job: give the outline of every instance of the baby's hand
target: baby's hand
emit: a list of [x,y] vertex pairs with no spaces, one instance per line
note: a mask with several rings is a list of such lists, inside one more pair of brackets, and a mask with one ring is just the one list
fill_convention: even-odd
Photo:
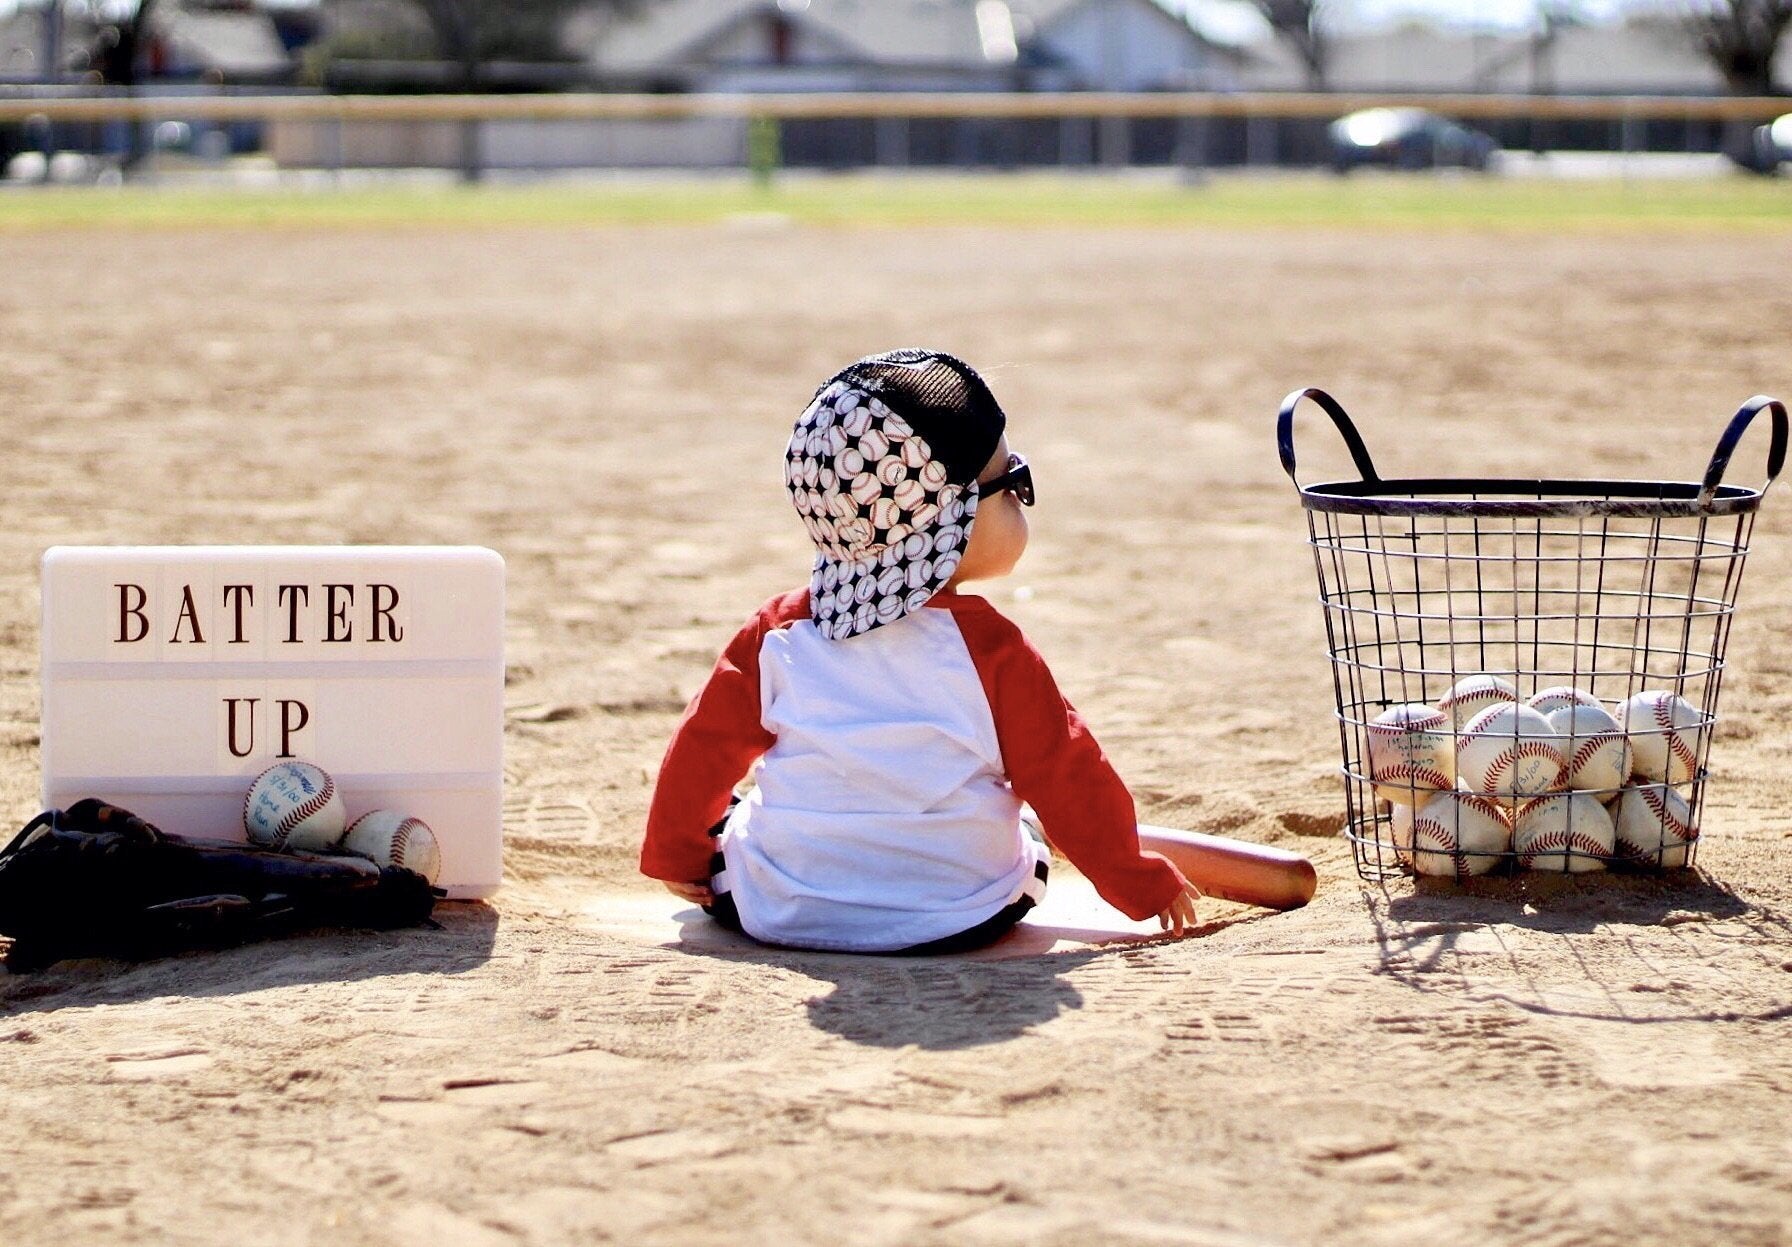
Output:
[[713,903],[713,892],[707,883],[689,883],[662,881],[668,890],[685,901],[701,906],[707,906]]
[[1142,855],[1164,861],[1175,871],[1183,889],[1172,901],[1169,906],[1158,914],[1160,925],[1166,933],[1178,938],[1192,934],[1197,922],[1196,903],[1203,895],[1166,856],[1146,850]]

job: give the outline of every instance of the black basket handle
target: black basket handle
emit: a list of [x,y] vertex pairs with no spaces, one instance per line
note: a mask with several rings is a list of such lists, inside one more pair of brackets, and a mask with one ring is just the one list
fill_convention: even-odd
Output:
[[[1277,437],[1280,460],[1283,468],[1298,489],[1302,488],[1296,476],[1296,461],[1293,438],[1293,419],[1295,411],[1303,400],[1310,399],[1329,416],[1343,439],[1363,482],[1380,481],[1370,455],[1356,427],[1341,404],[1324,390],[1313,387],[1294,390],[1282,401],[1277,420]],[[1784,411],[1782,407],[1781,418],[1783,429]]]
[[[1788,445],[1788,413],[1786,405],[1779,400],[1758,394],[1742,405],[1721,435],[1705,472],[1698,500],[1702,509],[1710,506],[1736,448],[1755,417],[1763,410],[1770,411],[1773,420],[1767,466],[1767,477],[1759,492],[1764,494],[1784,468]],[[1284,463],[1289,461],[1285,452]]]

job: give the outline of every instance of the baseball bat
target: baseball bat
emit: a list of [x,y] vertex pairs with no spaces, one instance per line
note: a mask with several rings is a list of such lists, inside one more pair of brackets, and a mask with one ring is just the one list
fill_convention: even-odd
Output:
[[1140,847],[1166,856],[1206,896],[1279,910],[1297,909],[1309,902],[1316,888],[1316,871],[1309,860],[1286,850],[1201,833],[1141,824],[1138,829]]

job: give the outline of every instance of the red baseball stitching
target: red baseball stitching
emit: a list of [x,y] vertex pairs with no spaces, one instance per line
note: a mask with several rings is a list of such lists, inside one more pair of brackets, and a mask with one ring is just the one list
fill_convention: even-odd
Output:
[[[1616,855],[1626,861],[1665,865],[1665,860],[1673,846],[1665,842],[1653,849],[1645,849],[1627,843],[1620,836],[1616,841],[1614,851]],[[1689,845],[1691,841],[1682,841],[1682,846]]]
[[1530,842],[1520,855],[1521,864],[1527,868],[1532,868],[1536,857],[1545,852],[1557,850],[1564,851],[1578,849],[1591,856],[1602,859],[1611,855],[1611,849],[1582,832],[1551,831],[1543,833]]
[[1664,741],[1669,751],[1686,766],[1690,775],[1697,774],[1697,757],[1680,736],[1680,730],[1673,724],[1668,698],[1660,698],[1652,703],[1653,716],[1659,727],[1665,730]]
[[[1460,878],[1468,874],[1468,854],[1462,850],[1455,831],[1434,819],[1415,817],[1410,851],[1415,862],[1419,853],[1447,852],[1452,859],[1456,876]],[[1498,807],[1475,794],[1457,793],[1461,803],[1486,815],[1497,823],[1504,825],[1505,819]],[[1418,839],[1421,829],[1428,829],[1444,843],[1456,847],[1444,850],[1419,848]],[[1478,852],[1475,856],[1487,856]]]
[[1373,771],[1371,775],[1372,783],[1378,786],[1404,787],[1409,786],[1388,782],[1395,779],[1421,779],[1434,789],[1447,790],[1454,785],[1440,770],[1425,763],[1401,762]]
[[1430,731],[1446,723],[1446,716],[1439,711],[1431,710],[1428,714],[1412,719],[1391,723],[1370,722],[1366,727],[1370,733],[1392,736]]
[[[1514,767],[1522,757],[1554,757],[1558,770],[1554,783],[1558,788],[1564,781],[1563,761],[1558,750],[1542,741],[1524,740],[1501,751],[1489,766],[1486,778],[1489,784],[1498,776]],[[1496,784],[1485,789],[1489,795],[1506,791]]]
[[[1415,818],[1413,844],[1410,851],[1416,864],[1419,854],[1444,852],[1450,856],[1456,876],[1460,877],[1465,873],[1466,861],[1453,830],[1432,819]],[[1443,844],[1455,847],[1440,850],[1420,848],[1418,841],[1422,830],[1435,835]]]
[[[1483,709],[1503,704],[1514,704],[1515,698],[1508,696],[1496,688],[1474,690],[1455,698],[1446,696],[1437,703],[1440,710],[1447,713],[1461,707],[1468,707],[1482,701],[1486,703]],[[1455,715],[1451,715],[1452,723]]]
[[1603,730],[1592,737],[1584,738],[1583,742],[1575,752],[1567,768],[1568,775],[1572,777],[1586,765],[1598,750],[1611,741],[1624,739],[1623,735],[1607,730]]
[[319,769],[326,780],[321,790],[288,812],[280,821],[281,843],[306,819],[324,808],[335,794],[334,778]]
[[1652,787],[1638,787],[1636,791],[1661,821],[1663,828],[1671,831],[1683,841],[1689,842],[1697,838],[1696,831],[1672,812],[1660,790]]
[[418,824],[418,820],[413,817],[404,818],[393,833],[391,857],[393,866],[409,869],[405,865],[405,852],[413,830]]
[[[1558,694],[1555,689],[1544,690],[1533,696],[1526,704],[1546,715],[1557,713],[1561,710],[1577,707],[1596,707],[1603,708],[1598,699],[1577,689],[1569,688]],[[1550,710],[1545,710],[1537,702],[1545,693],[1554,694],[1546,700],[1551,703],[1561,702]]]
[[[298,823],[324,807],[335,792],[334,778],[317,767],[324,776],[325,784],[322,790],[283,817],[274,829],[277,834],[270,847],[277,851],[284,848],[287,840]],[[278,763],[257,775],[245,795],[243,809],[243,822],[246,832],[249,826],[253,795],[260,782],[276,770],[292,764]]]

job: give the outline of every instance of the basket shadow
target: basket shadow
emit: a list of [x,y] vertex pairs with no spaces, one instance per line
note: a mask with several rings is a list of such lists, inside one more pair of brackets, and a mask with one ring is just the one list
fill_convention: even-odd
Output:
[[1782,949],[1792,942],[1792,926],[1783,915],[1743,899],[1725,884],[1700,871],[1666,875],[1521,876],[1467,881],[1422,880],[1413,895],[1394,895],[1385,887],[1362,892],[1378,945],[1379,973],[1420,993],[1449,993],[1483,1005],[1502,1003],[1536,1014],[1635,1024],[1761,1020],[1792,1016],[1792,996],[1778,988]]
[[436,907],[433,925],[390,930],[323,928],[228,947],[200,949],[140,962],[105,959],[65,960],[29,975],[0,972],[0,1018],[47,1012],[63,1008],[136,1002],[163,996],[216,997],[317,982],[350,982],[399,974],[457,974],[472,970],[491,958],[499,923],[498,910],[483,902],[452,902]]
[[1675,915],[1695,915],[1705,920],[1739,916],[1755,908],[1725,884],[1699,869],[1661,874],[1597,872],[1582,876],[1529,872],[1510,876],[1480,877],[1461,881],[1416,877],[1412,895],[1386,897],[1385,912],[1395,922],[1496,922],[1522,928],[1557,933],[1583,932],[1611,925],[1658,926]]

